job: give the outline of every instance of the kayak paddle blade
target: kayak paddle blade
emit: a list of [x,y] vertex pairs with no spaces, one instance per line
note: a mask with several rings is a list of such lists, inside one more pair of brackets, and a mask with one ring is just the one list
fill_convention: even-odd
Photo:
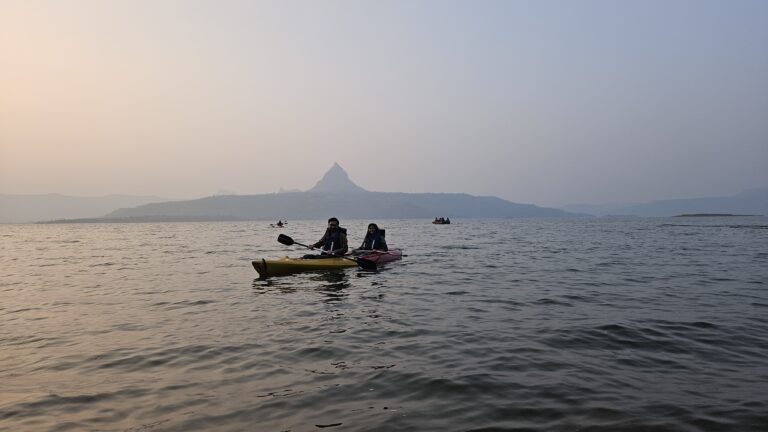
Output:
[[290,246],[294,244],[294,240],[290,237],[284,234],[280,234],[277,239],[279,243]]
[[361,258],[357,258],[356,260],[358,265],[365,270],[377,271],[377,267],[376,263],[367,259]]

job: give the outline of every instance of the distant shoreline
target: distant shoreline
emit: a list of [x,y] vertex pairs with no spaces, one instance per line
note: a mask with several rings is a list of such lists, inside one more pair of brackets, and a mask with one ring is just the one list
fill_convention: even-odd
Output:
[[736,214],[730,214],[710,213],[696,213],[692,214],[684,214],[673,216],[676,217],[744,217],[757,216],[759,215]]
[[134,217],[108,218],[88,218],[62,219],[47,221],[34,222],[34,224],[67,224],[90,223],[151,223],[174,222],[224,222],[247,221],[251,220],[229,216],[140,216]]
[[[128,223],[155,223],[178,222],[232,222],[255,221],[268,221],[273,219],[251,218],[243,218],[225,215],[220,215],[216,216],[141,216],[108,218],[108,217],[60,219],[45,221],[29,222],[29,223],[42,225],[51,224],[79,224]],[[695,213],[691,214],[683,214],[672,216],[676,218],[691,217],[701,218],[706,217],[758,217],[763,215],[719,213]],[[643,218],[642,216],[618,215],[616,216],[603,216],[603,218],[617,217],[622,218],[630,217]]]

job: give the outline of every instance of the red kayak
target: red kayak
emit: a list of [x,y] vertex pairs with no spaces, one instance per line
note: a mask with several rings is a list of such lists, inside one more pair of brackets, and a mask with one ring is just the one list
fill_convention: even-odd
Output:
[[398,249],[391,249],[387,252],[370,251],[353,258],[353,255],[345,255],[345,258],[339,257],[333,257],[318,259],[290,258],[288,257],[277,259],[268,260],[264,259],[252,261],[253,266],[262,278],[287,275],[305,271],[332,270],[353,267],[360,265],[365,268],[357,258],[361,258],[365,261],[369,261],[378,265],[402,259],[402,251]]
[[363,258],[367,260],[371,261],[377,264],[385,263],[402,259],[402,251],[399,249],[391,249],[387,252],[379,251],[372,251],[364,253],[365,254],[356,255],[357,258]]

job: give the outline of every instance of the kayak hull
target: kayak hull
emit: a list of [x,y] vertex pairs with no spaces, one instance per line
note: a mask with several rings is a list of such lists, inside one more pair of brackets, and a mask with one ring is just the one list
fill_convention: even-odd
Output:
[[381,264],[398,260],[402,259],[402,251],[398,249],[392,249],[387,252],[373,252],[356,256],[359,258],[363,258],[367,260],[371,261],[377,264]]
[[262,278],[288,275],[308,271],[323,271],[353,267],[358,265],[353,258],[361,258],[372,261],[377,264],[381,264],[401,259],[403,253],[399,250],[392,250],[388,253],[374,253],[362,255],[348,259],[336,257],[312,259],[296,258],[264,259],[252,261],[252,265]]
[[357,266],[357,262],[340,258],[305,259],[284,257],[279,259],[269,260],[264,259],[252,261],[253,267],[259,274],[263,278],[275,276],[281,276],[288,275],[305,271],[331,270]]

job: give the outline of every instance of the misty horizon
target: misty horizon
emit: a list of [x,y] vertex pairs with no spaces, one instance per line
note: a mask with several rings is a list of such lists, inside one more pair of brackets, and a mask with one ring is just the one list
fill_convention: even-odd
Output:
[[[256,193],[239,193],[235,191],[219,191],[208,194],[180,197],[179,196],[171,197],[160,196],[155,194],[141,195],[136,195],[121,193],[111,193],[103,195],[76,195],[57,192],[27,194],[7,193],[0,191],[0,195],[31,196],[45,196],[49,195],[76,198],[92,199],[117,197],[136,198],[143,198],[160,201],[173,201],[192,200],[204,198],[229,195],[234,196],[265,195],[291,193],[305,193],[310,191],[301,189],[284,190]],[[532,202],[524,202],[512,200],[506,200],[512,202],[526,204],[532,204],[540,206],[556,208],[565,208],[573,206],[627,206],[654,202],[658,201],[679,200],[722,197],[737,195],[741,193],[758,190],[767,189],[766,187],[754,187],[721,195],[711,194],[705,194],[693,196],[679,196],[675,197],[651,199],[646,201],[602,202],[568,202],[561,204],[548,204],[536,201]],[[439,191],[428,191],[422,193],[441,194],[460,194],[464,192]],[[400,193],[406,193],[399,191],[367,191],[371,192]],[[468,194],[474,196],[496,196],[494,195],[480,195]]]
[[[306,193],[310,190],[294,189],[288,190],[281,188],[277,191],[253,193],[240,193],[236,191],[226,191],[220,190],[214,193],[186,196],[160,196],[156,194],[138,195],[123,193],[110,193],[102,195],[77,195],[58,192],[38,193],[7,193],[0,190],[0,195],[31,196],[45,196],[49,195],[66,197],[90,199],[118,197],[143,198],[161,201],[171,201],[192,200],[211,197],[232,195],[233,196],[265,195],[291,193]],[[695,199],[733,196],[747,192],[768,189],[768,187],[753,187],[719,195],[712,193],[703,193],[699,195],[655,198],[644,201],[598,202],[571,202],[548,204],[538,201],[526,202],[504,199],[511,202],[536,205],[555,208],[565,208],[571,206],[627,206],[661,201]],[[439,194],[461,194],[466,192],[438,191],[427,191],[422,193]],[[407,193],[400,191],[366,191],[368,192]],[[496,195],[482,195],[468,194],[474,196],[491,196],[496,197]]]
[[[123,220],[136,221],[243,220],[258,220],[290,217],[292,219],[323,218],[327,212],[344,216],[376,218],[409,218],[430,217],[434,214],[443,214],[453,217],[570,217],[618,215],[651,216],[670,216],[682,214],[768,214],[768,188],[749,190],[733,196],[651,201],[647,203],[595,204],[570,204],[560,208],[539,206],[534,203],[518,203],[491,196],[475,196],[470,194],[379,192],[369,191],[355,183],[338,163],[334,164],[310,189],[263,194],[240,195],[229,192],[191,199],[166,199],[155,196],[136,196],[112,195],[101,197],[72,197],[56,194],[34,195],[14,195],[0,194],[0,223],[15,223],[57,221],[97,222]],[[332,200],[317,197],[329,193],[335,195]]]
[[[336,193],[347,192],[357,193],[362,192],[383,192],[404,193],[400,191],[373,191],[360,186],[351,178],[347,172],[339,163],[335,162],[313,186],[305,189],[285,189],[281,187],[276,191],[257,194],[243,193],[232,191],[220,190],[213,194],[189,197],[161,197],[155,194],[145,195],[135,195],[116,193],[98,196],[74,196],[55,192],[40,194],[4,194],[8,195],[29,196],[67,196],[77,198],[139,198],[148,200],[173,201],[196,199],[209,197],[233,195],[238,196],[278,194],[283,193],[301,193],[306,192],[315,193],[332,192]],[[628,202],[613,203],[607,202],[590,203],[566,203],[558,207],[581,206],[627,206],[642,203]],[[715,195],[709,194],[708,195],[654,199],[646,202],[672,200],[706,198],[711,198]],[[751,191],[756,191],[768,188],[762,187],[756,187],[739,191],[739,193],[747,193]],[[449,194],[462,193],[447,191],[430,191],[424,193]],[[472,195],[476,196],[492,196],[490,195]],[[532,204],[539,204],[534,202]]]

